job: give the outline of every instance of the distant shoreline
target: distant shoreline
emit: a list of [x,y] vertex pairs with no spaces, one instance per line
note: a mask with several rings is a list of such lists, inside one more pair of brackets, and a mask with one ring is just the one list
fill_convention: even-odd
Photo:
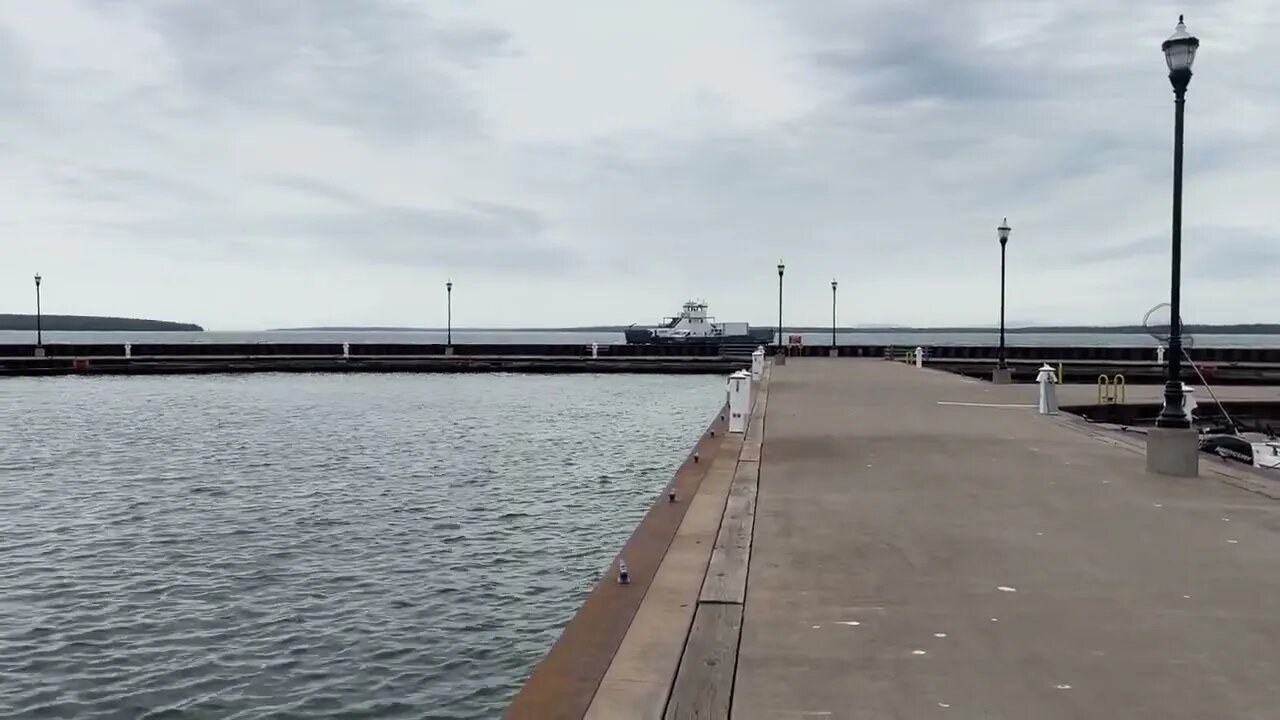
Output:
[[[1144,326],[1029,326],[1005,329],[1007,334],[1149,334]],[[986,334],[998,332],[998,328],[985,327],[836,327],[836,333],[887,334],[920,333]],[[1191,335],[1198,333],[1214,334],[1265,335],[1280,334],[1280,324],[1235,324],[1219,325],[1198,324],[1184,326],[1184,332]],[[415,327],[343,326],[321,326],[317,327],[273,328],[265,332],[445,332],[446,328]],[[623,332],[628,326],[612,326],[545,327],[531,328],[451,328],[455,332]],[[786,326],[785,331],[789,333],[830,333],[831,326]]]
[[[161,332],[203,332],[204,328],[197,324],[145,319],[102,316],[56,315],[42,315],[39,319],[40,329],[53,332],[73,332],[77,331],[92,332],[142,331]],[[0,330],[9,331],[37,331],[37,319],[36,315],[18,314],[0,314]]]

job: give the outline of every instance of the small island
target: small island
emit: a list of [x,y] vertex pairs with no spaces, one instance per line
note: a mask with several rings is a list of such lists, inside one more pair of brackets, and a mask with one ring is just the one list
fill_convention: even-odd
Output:
[[[172,331],[201,332],[205,329],[195,324],[146,319],[97,316],[63,315],[40,315],[40,326],[45,331],[92,331],[101,332],[124,331],[154,331],[159,332]],[[37,327],[37,317],[33,314],[0,314],[0,330],[13,331],[35,331]]]

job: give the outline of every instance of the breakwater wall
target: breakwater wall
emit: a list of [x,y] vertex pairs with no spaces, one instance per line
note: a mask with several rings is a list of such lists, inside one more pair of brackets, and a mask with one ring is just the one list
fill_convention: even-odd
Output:
[[518,357],[514,356],[494,357],[444,356],[428,357],[313,357],[279,356],[232,357],[211,356],[194,358],[170,357],[148,358],[40,358],[0,359],[0,377],[79,375],[173,375],[230,373],[234,374],[271,372],[302,373],[582,373],[706,374],[727,375],[749,366],[749,360],[717,357],[673,358],[642,358]]
[[[592,357],[593,344],[470,344],[342,343],[169,343],[93,344],[50,343],[42,347],[47,358],[174,358],[291,356],[296,357],[413,357],[446,355],[463,356]],[[1010,346],[1005,350],[1008,360],[1045,361],[1156,361],[1156,349],[1152,347],[1060,346]],[[656,344],[652,345],[598,344],[593,348],[598,357],[716,357],[727,353],[716,345],[692,344]],[[1225,348],[1197,347],[1188,351],[1195,362],[1280,363],[1280,348]],[[941,345],[924,347],[926,358],[933,360],[996,360],[999,348],[989,345]],[[835,347],[839,357],[901,357],[915,348],[901,345],[843,345]],[[35,344],[0,344],[0,359],[33,358],[38,354]],[[804,357],[827,357],[832,349],[827,344],[788,347],[788,355]],[[749,348],[733,348],[734,352],[749,352]]]
[[[160,374],[282,372],[527,372],[554,373],[728,373],[747,367],[752,346],[587,344],[455,344],[347,343],[180,343],[80,344],[59,343],[42,345],[0,345],[0,376],[91,374]],[[1092,382],[1101,374],[1123,374],[1130,383],[1161,382],[1164,372],[1154,347],[1026,346],[1006,348],[1015,382],[1032,382],[1041,364],[1061,365],[1064,382]],[[1280,348],[1193,348],[1189,354],[1210,384],[1280,384]],[[923,361],[926,366],[976,377],[988,376],[999,349],[989,346],[936,346],[924,348]],[[913,348],[888,345],[848,345],[835,348],[838,357],[912,360]],[[829,357],[832,347],[812,345],[786,348],[791,357]]]

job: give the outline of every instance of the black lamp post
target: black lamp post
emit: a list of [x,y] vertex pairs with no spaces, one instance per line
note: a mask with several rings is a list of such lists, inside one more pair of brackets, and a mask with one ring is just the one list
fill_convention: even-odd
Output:
[[778,278],[778,328],[777,351],[778,355],[782,353],[783,327],[783,278],[785,270],[785,265],[780,261],[777,266]]
[[1007,369],[1005,334],[1006,256],[1006,247],[1011,230],[1005,218],[997,229],[1001,252],[1001,268],[1000,285],[1001,289],[1000,302],[1000,336],[997,368],[1002,371]]
[[837,345],[836,338],[836,302],[837,282],[834,278],[831,282],[832,296],[832,335],[831,344],[833,349],[835,349]]
[[39,348],[42,347],[42,316],[41,307],[40,288],[42,279],[38,272],[34,277],[36,296],[36,318],[37,340],[36,346]]
[[447,346],[451,346],[451,304],[452,282],[450,280],[446,282],[447,300]]
[[1192,65],[1200,42],[1187,32],[1181,15],[1174,34],[1162,44],[1175,96],[1175,118],[1173,172],[1172,237],[1170,321],[1170,335],[1167,359],[1164,405],[1156,421],[1157,428],[1189,428],[1190,424],[1183,408],[1184,396],[1181,383],[1182,335],[1180,304],[1183,144],[1185,93],[1192,75]]

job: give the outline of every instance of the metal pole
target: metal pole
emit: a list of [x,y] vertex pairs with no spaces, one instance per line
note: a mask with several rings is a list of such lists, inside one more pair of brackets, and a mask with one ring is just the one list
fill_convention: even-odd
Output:
[[1181,383],[1182,335],[1180,308],[1183,148],[1185,93],[1190,76],[1189,71],[1184,78],[1171,76],[1175,92],[1174,170],[1173,185],[1171,284],[1169,349],[1165,356],[1167,361],[1164,406],[1156,422],[1157,427],[1172,428],[1186,428],[1191,427],[1183,410],[1184,396]]
[[783,328],[783,284],[784,266],[778,265],[778,276],[779,280],[778,287],[778,328],[777,353],[781,354],[782,350]]
[[1001,241],[1001,285],[1000,308],[1000,340],[998,360],[998,368],[1002,370],[1007,368],[1005,337],[1005,299],[1006,291],[1005,287],[1006,265],[1006,244],[1004,240]]
[[41,299],[40,295],[41,277],[37,274],[35,277],[36,301],[37,309],[36,317],[37,333],[37,347],[42,347],[42,322]]
[[450,281],[446,283],[447,295],[447,345],[452,346],[451,337],[451,301],[452,283]]
[[832,335],[831,344],[833,349],[837,346],[836,335],[836,321],[837,304],[836,299],[837,283],[834,279],[831,284],[832,290]]

